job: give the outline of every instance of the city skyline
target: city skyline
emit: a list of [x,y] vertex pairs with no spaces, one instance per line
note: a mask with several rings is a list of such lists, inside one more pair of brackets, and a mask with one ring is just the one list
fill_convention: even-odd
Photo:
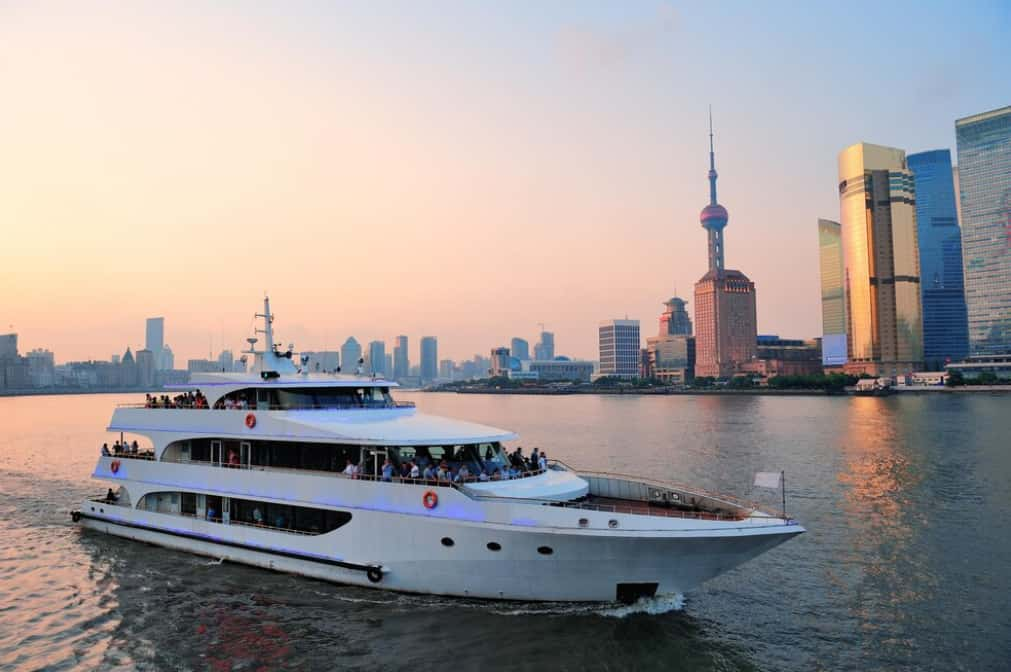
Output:
[[[335,350],[348,337],[394,343],[393,334],[438,335],[440,355],[460,361],[516,335],[534,343],[543,321],[571,357],[594,359],[597,322],[609,314],[650,320],[670,287],[684,290],[705,271],[696,212],[704,188],[706,103],[713,103],[722,176],[735,186],[725,201],[736,222],[728,255],[762,289],[757,330],[804,338],[820,335],[819,269],[809,222],[838,213],[834,157],[840,148],[865,139],[915,152],[955,147],[954,120],[1006,106],[1009,91],[999,64],[1011,60],[1007,6],[982,6],[968,16],[955,7],[923,5],[906,38],[947,35],[911,73],[905,97],[895,98],[892,83],[863,83],[859,67],[837,61],[831,47],[860,21],[849,9],[679,7],[646,2],[624,6],[582,5],[577,10],[460,6],[438,18],[401,4],[394,22],[388,10],[289,8],[219,8],[214,14],[148,4],[100,14],[72,5],[56,15],[27,5],[6,6],[0,28],[0,82],[9,94],[0,118],[0,140],[9,150],[0,172],[0,214],[6,240],[0,255],[0,330],[17,332],[25,349],[50,348],[61,361],[99,359],[143,344],[142,319],[162,315],[177,365],[213,350],[240,351],[262,291],[269,291],[286,323],[280,338],[306,350]],[[853,56],[870,64],[893,53],[884,36],[903,8],[884,6],[878,26],[858,25],[867,48]],[[224,259],[268,260],[253,283],[222,266]],[[726,37],[720,50],[699,63],[705,26],[719,23]],[[493,249],[515,250],[508,267],[479,268]],[[816,106],[786,104],[779,92],[786,86],[807,92]],[[635,254],[625,259],[610,244],[617,229]],[[342,266],[341,279],[321,282],[314,269]],[[388,37],[382,54],[359,35]],[[861,89],[860,109],[841,105]]]

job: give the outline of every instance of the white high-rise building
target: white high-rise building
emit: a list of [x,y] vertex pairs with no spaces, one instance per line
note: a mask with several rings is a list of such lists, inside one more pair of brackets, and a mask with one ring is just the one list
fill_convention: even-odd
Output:
[[340,358],[342,363],[342,373],[350,374],[354,374],[359,366],[359,361],[362,357],[362,348],[356,339],[353,336],[348,338],[342,346]]
[[638,320],[616,319],[601,322],[599,326],[599,344],[600,374],[606,376],[615,376],[623,378],[636,378],[639,374],[640,352],[640,332]]
[[164,317],[154,317],[146,319],[146,333],[145,348],[151,352],[155,359],[155,369],[160,370],[166,368],[163,363],[164,333]]

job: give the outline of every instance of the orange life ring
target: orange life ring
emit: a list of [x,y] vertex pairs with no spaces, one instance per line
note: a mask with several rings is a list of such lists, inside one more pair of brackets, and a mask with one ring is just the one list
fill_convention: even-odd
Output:
[[251,429],[255,427],[256,423],[256,416],[252,413],[248,413],[245,418],[245,425]]
[[118,460],[113,460],[110,465],[111,470],[114,474],[118,472],[120,465],[120,461]]
[[437,506],[438,502],[438,498],[437,494],[433,491],[430,490],[425,492],[423,496],[423,504],[426,509],[433,509]]

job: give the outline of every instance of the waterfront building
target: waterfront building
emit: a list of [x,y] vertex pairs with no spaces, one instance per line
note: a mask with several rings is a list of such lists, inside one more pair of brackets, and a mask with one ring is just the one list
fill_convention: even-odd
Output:
[[827,367],[841,367],[847,362],[846,319],[844,284],[844,264],[841,225],[837,222],[825,219],[818,219],[820,262],[822,323],[823,327],[822,350],[822,366]]
[[164,317],[154,317],[146,319],[146,328],[145,349],[149,350],[155,358],[155,367],[159,370],[166,368],[161,360],[164,346]]
[[535,345],[534,352],[534,359],[538,361],[549,361],[554,359],[555,355],[555,346],[554,335],[552,332],[542,331],[540,335],[540,341]]
[[989,374],[1001,380],[1001,385],[1011,381],[1011,354],[1004,355],[992,355],[970,356],[963,361],[946,365],[946,372],[950,374],[957,372],[967,379],[975,379],[982,375]]
[[[149,389],[154,387],[155,383],[155,358],[154,353],[150,350],[145,348],[137,351],[136,356],[137,378],[137,384],[141,387]],[[231,367],[225,370],[231,372]]]
[[[163,346],[160,359],[156,357],[156,362],[160,362],[161,370],[166,371],[170,371],[174,370],[174,354],[168,343]],[[244,370],[244,364],[241,370]]]
[[394,361],[392,352],[385,355],[385,363],[384,376],[389,379],[393,377],[394,367]]
[[710,201],[700,214],[701,225],[707,232],[709,270],[694,286],[695,305],[696,355],[695,376],[729,378],[754,358],[757,333],[757,316],[755,284],[739,270],[726,269],[723,231],[729,220],[728,210],[717,202],[717,182],[712,127],[710,122],[710,168],[708,175],[710,186]]
[[817,375],[823,372],[823,344],[821,339],[802,340],[798,339],[783,339],[776,335],[758,335],[756,342],[756,358],[744,368],[744,372],[758,375],[764,378],[775,376],[802,375]]
[[218,370],[224,372],[234,372],[234,355],[230,350],[224,349],[219,354],[217,359],[218,365]]
[[43,349],[34,349],[25,355],[28,365],[29,377],[31,387],[38,388],[43,388],[55,386],[55,366],[54,355],[51,351]]
[[638,320],[619,319],[600,321],[598,332],[599,342],[600,372],[602,376],[614,376],[624,378],[636,378],[639,374],[640,333]]
[[30,364],[26,358],[22,358],[18,352],[17,334],[0,335],[0,389],[24,389],[31,386]]
[[693,333],[691,320],[685,307],[687,302],[678,297],[673,297],[664,303],[665,309],[659,320],[659,335],[690,335]]
[[647,338],[647,347],[640,352],[640,367],[642,376],[661,380],[668,384],[684,385],[694,378],[696,351],[695,339],[692,335],[692,323],[685,308],[686,302],[679,297],[673,297],[664,303],[665,309],[659,319],[658,336]]
[[438,374],[438,351],[437,338],[432,336],[425,336],[420,339],[420,374],[422,385],[434,381]]
[[358,341],[352,336],[346,339],[340,350],[340,357],[342,364],[342,372],[348,374],[354,374],[360,365],[360,361],[362,358],[362,350]]
[[368,345],[368,372],[373,375],[382,376],[389,375],[386,366],[386,361],[385,342],[377,340],[373,340]]
[[18,357],[18,337],[16,333],[0,335],[0,360],[12,359]]
[[439,362],[439,378],[443,379],[447,381],[451,381],[455,379],[455,364],[453,360],[446,359]]
[[558,359],[549,361],[543,361],[535,360],[528,363],[528,372],[536,375],[536,379],[542,381],[559,381],[590,382],[594,369],[593,362],[564,359]]
[[896,377],[922,368],[923,350],[919,254],[915,205],[914,179],[903,150],[861,142],[844,149],[838,156],[840,207],[844,265],[847,336],[847,372]]
[[410,371],[408,349],[408,337],[405,335],[399,335],[396,340],[396,344],[394,348],[394,367],[393,374],[395,379],[399,380],[405,378],[409,375]]
[[[120,377],[119,384],[125,387],[135,387],[138,383],[138,372],[135,358],[129,346],[121,359],[119,366],[120,372]],[[212,365],[217,366],[215,361]]]
[[489,373],[492,377],[503,376],[508,376],[511,369],[510,352],[509,348],[503,347],[491,348],[490,355],[490,369]]
[[937,371],[946,363],[963,359],[968,355],[968,324],[964,290],[961,236],[958,221],[950,151],[943,149],[910,154],[907,158],[908,165],[914,176],[917,230],[920,264],[924,362],[928,370]]
[[511,339],[510,348],[512,355],[522,361],[526,361],[530,359],[529,348],[529,343],[524,339],[515,337]]
[[1011,106],[956,120],[955,124],[960,188],[962,240],[970,354],[974,356],[1001,355],[1011,354]]

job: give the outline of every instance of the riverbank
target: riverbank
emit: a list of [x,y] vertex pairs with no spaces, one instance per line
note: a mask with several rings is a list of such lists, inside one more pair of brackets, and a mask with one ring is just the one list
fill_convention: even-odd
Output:
[[713,395],[724,396],[735,395],[756,396],[760,395],[773,396],[845,396],[845,392],[820,389],[728,388],[709,388],[691,389],[669,388],[535,388],[531,387],[515,388],[501,388],[469,387],[470,388],[424,390],[435,392],[455,392],[461,394],[543,395],[547,396],[568,395],[646,396],[695,395]]

